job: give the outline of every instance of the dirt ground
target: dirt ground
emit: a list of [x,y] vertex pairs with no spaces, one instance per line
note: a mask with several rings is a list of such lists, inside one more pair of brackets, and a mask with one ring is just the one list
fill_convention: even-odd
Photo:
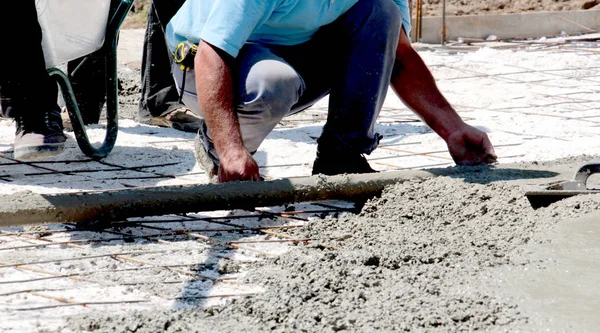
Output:
[[[547,233],[569,220],[584,216],[600,209],[600,198],[596,196],[577,196],[537,210],[532,209],[523,191],[526,183],[545,183],[566,177],[579,163],[598,157],[582,156],[541,163],[519,163],[494,167],[456,168],[450,175],[409,181],[389,188],[381,196],[366,203],[360,213],[318,220],[296,231],[295,237],[331,239],[306,246],[301,245],[276,259],[267,261],[254,269],[247,281],[265,288],[265,294],[234,300],[228,305],[194,310],[120,313],[115,315],[72,317],[68,322],[72,330],[98,332],[233,332],[281,332],[462,331],[588,331],[599,324],[591,306],[579,312],[579,320],[569,320],[562,308],[569,306],[569,295],[574,305],[593,301],[594,293],[585,286],[580,298],[576,290],[560,299],[556,290],[561,285],[556,279],[536,297],[545,301],[534,304],[528,293],[549,281],[536,281],[528,272],[537,271],[540,276],[565,274],[565,267],[557,264],[557,249],[541,253],[534,248],[562,242]],[[582,250],[585,257],[591,258],[600,249],[593,245]],[[569,290],[580,273],[574,272],[563,280]],[[557,307],[559,315],[553,316],[540,309],[548,304]],[[574,235],[579,246],[591,227],[585,226],[583,233]],[[518,292],[520,284],[527,291]],[[573,223],[564,228],[573,229]]]

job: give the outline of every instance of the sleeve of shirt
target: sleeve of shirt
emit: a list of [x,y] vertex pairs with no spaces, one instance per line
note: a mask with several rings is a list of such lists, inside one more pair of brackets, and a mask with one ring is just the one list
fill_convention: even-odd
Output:
[[408,0],[394,0],[394,1],[398,6],[400,9],[402,17],[402,25],[408,37],[409,36],[412,28],[411,23],[410,9]]
[[235,58],[252,33],[258,27],[264,24],[275,8],[275,1],[271,0],[215,0],[201,33],[200,38],[206,42],[226,52]]

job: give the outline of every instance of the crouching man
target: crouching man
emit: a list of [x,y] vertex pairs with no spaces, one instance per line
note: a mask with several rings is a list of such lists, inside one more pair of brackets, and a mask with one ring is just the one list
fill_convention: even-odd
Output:
[[166,34],[171,51],[175,52],[179,44],[186,41],[198,45],[191,71],[177,64],[173,64],[173,75],[183,93],[183,101],[192,110],[205,119],[205,125],[199,132],[196,150],[198,160],[210,176],[217,176],[219,182],[242,180],[260,181],[259,169],[252,155],[283,117],[302,111],[329,94],[328,118],[318,141],[317,155],[313,165],[312,174],[370,173],[374,171],[364,157],[376,148],[381,138],[374,127],[390,84],[400,98],[446,141],[450,153],[457,164],[478,164],[495,162],[496,154],[486,134],[463,122],[439,91],[429,70],[412,47],[406,33],[410,32],[408,0],[228,0],[188,0],[168,24]]

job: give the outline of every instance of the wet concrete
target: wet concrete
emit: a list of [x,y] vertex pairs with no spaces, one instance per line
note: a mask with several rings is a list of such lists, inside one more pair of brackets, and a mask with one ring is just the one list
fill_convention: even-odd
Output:
[[359,214],[349,214],[314,221],[306,227],[290,232],[296,238],[331,239],[298,246],[282,256],[256,265],[246,281],[264,288],[267,292],[251,297],[235,299],[226,305],[204,309],[197,308],[178,311],[155,311],[82,316],[68,319],[69,328],[78,331],[109,332],[182,332],[230,332],[235,330],[249,332],[282,332],[461,331],[589,331],[597,326],[596,312],[600,291],[598,280],[599,227],[594,225],[597,215],[588,215],[600,210],[600,195],[576,196],[537,210],[532,209],[524,194],[523,185],[545,183],[569,178],[577,166],[594,156],[581,156],[557,161],[503,165],[493,168],[456,168],[454,173],[427,179],[416,179],[388,187],[381,196],[368,201]]
[[600,307],[600,239],[600,212],[593,212],[583,217],[559,222],[555,228],[539,237],[548,241],[534,244],[524,249],[523,255],[530,260],[539,264],[501,270],[497,272],[498,282],[496,286],[499,291],[518,299],[519,308],[530,317],[530,328],[539,331],[559,330],[585,332],[596,331],[600,325],[600,317],[597,312]]

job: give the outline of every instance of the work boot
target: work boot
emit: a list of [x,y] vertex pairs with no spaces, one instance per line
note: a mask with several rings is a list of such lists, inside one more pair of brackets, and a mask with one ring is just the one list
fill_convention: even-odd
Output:
[[186,132],[195,133],[199,130],[202,124],[202,119],[196,115],[188,109],[184,108],[180,108],[172,111],[165,115],[158,117],[153,117],[147,120],[139,121],[144,124],[161,127],[171,128],[182,131]]
[[195,157],[197,162],[206,173],[210,183],[218,183],[218,176],[219,160],[214,146],[210,139],[206,136],[207,126],[201,118],[200,128],[195,139],[194,146]]
[[62,120],[59,109],[46,112],[43,119],[29,119],[22,117],[14,118],[17,126],[14,145],[14,158],[18,160],[38,159],[52,156],[60,154],[64,149],[64,145],[66,138],[62,130]]
[[313,164],[312,175],[321,174],[327,175],[350,174],[376,173],[376,170],[372,169],[365,157],[361,154],[356,152],[346,151],[334,149],[326,149],[318,147],[317,150],[317,156]]

